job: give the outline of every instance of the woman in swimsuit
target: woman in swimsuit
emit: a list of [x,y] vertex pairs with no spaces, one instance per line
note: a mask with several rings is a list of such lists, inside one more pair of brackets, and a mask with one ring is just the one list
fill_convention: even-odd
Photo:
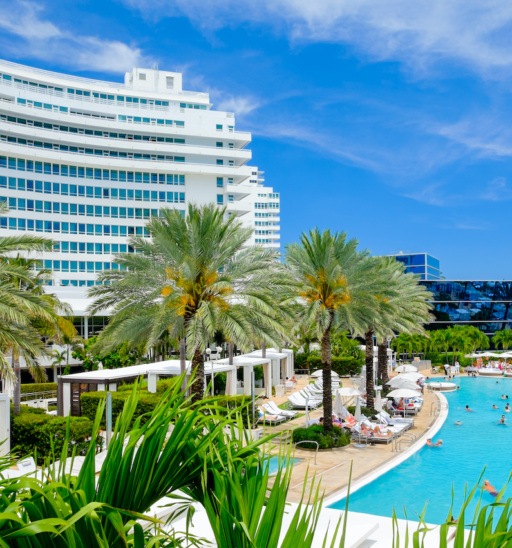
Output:
[[499,494],[498,493],[495,487],[491,485],[489,481],[488,480],[484,480],[484,484],[483,489],[490,493],[490,494],[495,497]]

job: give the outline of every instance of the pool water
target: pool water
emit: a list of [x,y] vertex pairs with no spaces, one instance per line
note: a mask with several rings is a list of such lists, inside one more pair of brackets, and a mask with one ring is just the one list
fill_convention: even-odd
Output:
[[[512,413],[504,413],[506,402],[501,399],[502,394],[509,396],[512,401],[512,378],[504,378],[458,377],[454,380],[460,387],[459,391],[444,393],[449,405],[449,414],[443,426],[433,441],[443,439],[443,447],[433,448],[425,446],[408,459],[372,482],[350,495],[349,510],[392,518],[394,507],[398,518],[404,518],[404,505],[408,518],[414,520],[428,502],[424,519],[427,523],[442,524],[447,519],[451,503],[452,484],[454,488],[454,499],[453,516],[458,517],[464,497],[464,489],[467,481],[469,493],[477,482],[483,469],[487,467],[484,475],[499,492],[505,484],[512,469]],[[472,518],[479,496],[479,489],[468,509],[466,523]],[[495,501],[494,497],[485,491],[481,502],[486,505]],[[338,509],[345,509],[345,498],[329,506]],[[506,417],[509,426],[497,424],[503,413]],[[504,496],[512,496],[512,487],[509,487]],[[465,412],[466,404],[475,412]],[[455,421],[463,421],[461,426],[456,426]],[[493,404],[498,406],[498,410],[491,409]]]
[[[269,459],[269,474],[271,475],[276,473],[279,469],[279,458],[278,456],[274,456]],[[291,458],[290,461],[292,465],[292,466],[296,464],[302,460],[303,459],[297,458]]]

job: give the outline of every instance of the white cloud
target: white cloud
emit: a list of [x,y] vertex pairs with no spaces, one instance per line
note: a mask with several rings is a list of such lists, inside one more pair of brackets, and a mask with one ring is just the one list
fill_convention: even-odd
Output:
[[253,98],[244,96],[229,96],[222,99],[216,108],[221,111],[225,111],[234,112],[237,116],[242,117],[248,114],[254,110],[259,107],[260,103]]
[[30,57],[53,62],[80,70],[89,70],[113,73],[122,73],[151,61],[145,59],[140,49],[115,40],[109,40],[92,36],[81,36],[59,28],[51,22],[46,20],[42,16],[43,7],[33,2],[25,1],[15,1],[0,5],[0,28],[13,36],[18,37],[20,41],[3,39],[2,50],[7,51],[13,57]]
[[414,0],[315,0],[260,0],[256,2],[251,0],[121,0],[149,18],[185,15],[203,29],[217,29],[247,22],[271,28],[277,33],[286,35],[292,42],[323,42],[351,44],[375,58],[401,60],[417,70],[423,70],[439,60],[455,59],[494,79],[501,70],[508,72],[512,65],[510,30],[512,23],[512,3],[508,0]]

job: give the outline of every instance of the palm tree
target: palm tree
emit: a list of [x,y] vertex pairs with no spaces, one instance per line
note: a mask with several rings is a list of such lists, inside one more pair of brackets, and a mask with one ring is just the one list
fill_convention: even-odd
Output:
[[443,330],[437,330],[432,332],[430,336],[431,341],[430,345],[432,350],[444,352],[445,354],[445,363],[447,360],[447,354],[450,347],[450,342],[448,332],[448,328]]
[[398,333],[408,334],[402,338],[408,339],[411,352],[417,347],[417,335],[424,333],[423,324],[431,319],[429,312],[430,307],[429,300],[433,297],[424,287],[418,283],[418,277],[411,274],[406,274],[404,266],[391,257],[381,257],[375,268],[375,278],[373,284],[365,289],[374,296],[374,310],[364,323],[354,327],[365,334],[366,344],[367,406],[373,409],[374,403],[373,338],[375,334],[383,347],[380,352],[381,361],[379,369],[382,380],[386,381],[387,347],[387,339]]
[[366,304],[365,288],[373,276],[373,261],[368,258],[368,251],[357,252],[358,241],[354,239],[347,241],[345,233],[331,233],[328,229],[322,233],[316,228],[307,234],[303,233],[299,244],[294,243],[287,246],[286,261],[295,286],[297,299],[303,304],[301,322],[305,324],[316,325],[317,334],[321,344],[321,358],[323,374],[324,431],[332,430],[332,399],[331,366],[332,360],[331,339],[332,329],[348,319],[359,319],[362,305]]
[[126,340],[131,347],[143,344],[149,348],[165,334],[172,339],[186,339],[187,355],[191,358],[195,379],[192,388],[194,402],[204,397],[204,349],[217,331],[221,331],[229,341],[246,350],[253,348],[253,342],[258,340],[277,345],[284,334],[283,308],[276,297],[277,291],[284,280],[275,251],[257,247],[243,248],[253,229],[244,228],[234,215],[225,219],[226,211],[213,205],[199,207],[190,204],[186,218],[177,210],[161,209],[161,217],[152,219],[147,226],[151,240],[135,237],[129,243],[137,250],[137,254],[120,254],[115,257],[122,270],[105,271],[98,277],[101,281],[110,283],[93,287],[88,293],[95,301],[90,308],[91,314],[110,307],[114,311],[112,319],[98,339],[97,346],[103,354]]
[[496,332],[492,339],[493,343],[498,347],[500,343],[504,351],[512,346],[512,330],[503,330]]

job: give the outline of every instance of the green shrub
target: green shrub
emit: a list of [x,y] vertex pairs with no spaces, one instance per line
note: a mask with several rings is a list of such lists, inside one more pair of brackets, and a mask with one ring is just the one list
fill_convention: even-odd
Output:
[[[213,398],[208,398],[202,401],[207,403],[211,403],[221,408],[216,410],[222,415],[227,414],[230,409],[230,411],[241,407],[240,411],[244,426],[252,423],[252,413],[251,396],[239,395],[237,396],[220,396]],[[258,420],[258,403],[256,400],[255,405],[255,420]],[[225,413],[223,413],[222,408],[226,408]]]
[[[34,455],[37,451],[37,464],[43,464],[44,460],[52,454],[52,439],[55,454],[59,456],[62,450],[66,434],[67,418],[47,415],[42,409],[33,409],[22,405],[20,415],[11,415],[11,445],[13,452],[22,457]],[[68,456],[71,456],[74,447],[76,447],[76,455],[83,456],[88,451],[93,424],[87,417],[70,417],[70,442]],[[97,441],[97,451],[101,450],[103,441],[101,437]]]
[[309,354],[303,353],[298,353],[300,354],[295,354],[294,359],[294,367],[298,369],[306,369],[309,367],[307,363],[307,360],[309,356]]
[[[107,392],[103,391],[91,392],[80,394],[81,402],[82,416],[87,418],[92,421],[95,418],[97,409],[100,403],[106,396]],[[146,414],[152,411],[157,405],[162,395],[152,393],[142,390],[139,395],[138,401],[134,415],[134,420],[138,417]],[[125,401],[129,398],[131,391],[126,390],[119,392],[111,392],[112,396],[112,421],[114,426],[117,418],[123,409]],[[106,426],[105,413],[100,423],[103,430]],[[142,418],[142,425],[146,421]]]
[[[293,443],[297,443],[300,441],[316,441],[319,445],[319,449],[331,449],[335,447],[342,447],[350,444],[351,434],[340,427],[334,425],[332,431],[324,432],[324,428],[323,425],[313,425],[306,428],[298,428],[292,431],[292,439]],[[301,444],[299,447],[316,449],[316,444]]]
[[[360,373],[362,368],[362,361],[353,357],[332,357],[332,370],[340,376],[347,376]],[[310,355],[307,360],[308,365],[311,373],[319,369],[322,369],[321,357],[312,355]]]
[[20,390],[21,394],[38,392],[53,391],[57,391],[57,383],[31,383],[27,384],[20,384]]
[[[366,416],[367,417],[371,416],[376,414],[376,411],[373,409],[361,406],[361,414]],[[347,411],[353,415],[354,415],[355,411],[355,406],[348,406]]]
[[454,353],[450,352],[446,354],[441,352],[427,352],[424,359],[432,361],[432,365],[437,364],[443,365],[447,363],[451,365],[454,361],[453,357],[455,356],[455,360],[458,360],[460,365],[466,367],[471,365],[471,358],[465,358],[465,353],[458,352]]

